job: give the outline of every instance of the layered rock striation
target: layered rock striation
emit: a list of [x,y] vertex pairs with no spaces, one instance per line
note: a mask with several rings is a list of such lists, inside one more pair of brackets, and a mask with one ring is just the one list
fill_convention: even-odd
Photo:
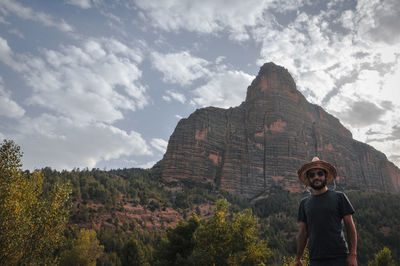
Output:
[[338,171],[337,184],[346,189],[397,193],[400,189],[400,169],[387,160],[386,156],[369,145],[354,140],[351,133],[334,117],[326,112],[319,106],[309,103],[297,89],[294,80],[286,69],[270,62],[262,66],[256,78],[248,88],[246,99],[239,107],[226,109],[210,107],[197,110],[186,119],[181,120],[170,138],[167,150],[162,160],[155,166],[164,182],[170,183],[190,181],[210,183],[220,189],[228,191],[249,199],[260,197],[272,187],[280,187],[290,191],[301,191],[305,188],[299,183],[296,172],[299,167],[316,156],[335,165]]

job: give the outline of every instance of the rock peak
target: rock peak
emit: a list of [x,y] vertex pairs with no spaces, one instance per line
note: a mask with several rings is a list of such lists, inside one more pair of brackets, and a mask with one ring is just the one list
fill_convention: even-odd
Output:
[[297,91],[295,82],[287,69],[281,66],[277,65],[272,62],[264,64],[260,69],[258,74],[249,87],[247,91],[246,102],[265,97],[273,91],[278,92],[283,89],[288,90],[292,92],[300,94],[301,93]]

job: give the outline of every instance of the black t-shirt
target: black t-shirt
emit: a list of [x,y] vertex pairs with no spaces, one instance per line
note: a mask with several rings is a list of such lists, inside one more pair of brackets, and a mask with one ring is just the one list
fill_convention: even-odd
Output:
[[300,204],[298,216],[298,221],[305,222],[307,226],[308,238],[309,236],[308,245],[311,260],[316,260],[340,257],[346,256],[348,253],[348,247],[344,237],[342,222],[342,218],[347,215],[354,213],[354,209],[344,193],[329,190],[321,195],[312,195],[302,200]]

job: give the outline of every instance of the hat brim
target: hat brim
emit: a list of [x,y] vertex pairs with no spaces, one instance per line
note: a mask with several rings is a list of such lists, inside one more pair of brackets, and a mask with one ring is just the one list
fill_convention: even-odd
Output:
[[322,169],[326,171],[326,178],[327,184],[331,183],[337,176],[337,171],[335,167],[329,163],[321,160],[311,162],[304,165],[297,171],[298,175],[299,178],[302,183],[308,186],[310,186],[310,182],[308,178],[307,177],[307,172],[312,169]]

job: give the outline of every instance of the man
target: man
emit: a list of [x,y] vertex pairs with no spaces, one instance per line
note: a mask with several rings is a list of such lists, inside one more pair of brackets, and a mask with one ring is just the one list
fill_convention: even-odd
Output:
[[[336,168],[329,163],[314,157],[313,161],[302,166],[298,171],[298,175],[301,182],[313,189],[313,194],[301,201],[298,215],[299,227],[298,240],[297,238],[298,245],[296,257],[296,266],[302,265],[301,260],[307,241],[309,250],[311,266],[326,265],[357,266],[357,235],[352,216],[354,210],[345,193],[328,190],[327,185],[335,179],[337,175]],[[348,243],[345,241],[342,224],[343,219],[346,228]]]

